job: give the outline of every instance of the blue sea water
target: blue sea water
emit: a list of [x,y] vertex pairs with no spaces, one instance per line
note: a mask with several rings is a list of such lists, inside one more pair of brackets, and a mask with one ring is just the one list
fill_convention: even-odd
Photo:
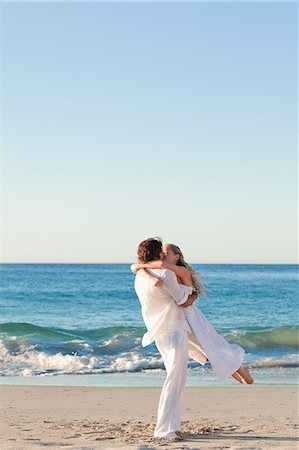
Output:
[[[128,264],[1,264],[0,317],[0,383],[30,379],[30,383],[38,383],[41,378],[68,380],[89,384],[135,384],[153,385],[161,383],[164,375],[163,364],[154,343],[144,349],[141,345],[142,334],[146,331],[141,315],[140,304],[134,290],[134,277]],[[196,304],[219,332],[230,342],[239,343],[246,351],[245,360],[259,382],[287,384],[298,381],[299,352],[298,301],[298,265],[193,265],[205,277],[209,291],[207,298],[199,298]],[[203,366],[190,360],[188,374],[189,385],[216,383],[217,381],[209,364]]]

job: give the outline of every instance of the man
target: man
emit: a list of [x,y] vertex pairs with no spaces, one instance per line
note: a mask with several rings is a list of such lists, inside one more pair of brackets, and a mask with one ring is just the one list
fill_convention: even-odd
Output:
[[[182,402],[182,396],[186,381],[188,358],[188,335],[192,331],[187,321],[182,307],[190,306],[197,298],[197,294],[193,293],[189,296],[179,284],[173,271],[162,269],[147,269],[163,281],[162,287],[157,288],[147,279],[137,274],[135,280],[135,289],[141,304],[143,317],[147,330],[142,340],[142,345],[146,346],[154,341],[162,357],[167,374],[160,397],[157,418],[157,422],[154,433],[154,437],[161,438],[178,438],[176,431],[180,429]],[[162,242],[156,238],[149,238],[140,243],[138,249],[138,260],[143,263],[163,259]]]

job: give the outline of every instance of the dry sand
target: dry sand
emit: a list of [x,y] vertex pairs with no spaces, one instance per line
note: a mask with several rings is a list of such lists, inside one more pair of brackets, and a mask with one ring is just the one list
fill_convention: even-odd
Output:
[[156,411],[161,388],[129,388],[33,386],[10,386],[4,385],[0,387],[1,397],[1,422],[0,443],[1,449],[10,450],[47,449],[79,449],[83,450],[100,449],[135,449],[182,449],[186,450],[223,449],[245,449],[249,450],[268,449],[280,449],[287,450],[298,449],[298,388],[290,386],[246,386],[240,385],[225,387],[189,387],[185,389],[181,432],[183,441],[158,440],[153,438]]

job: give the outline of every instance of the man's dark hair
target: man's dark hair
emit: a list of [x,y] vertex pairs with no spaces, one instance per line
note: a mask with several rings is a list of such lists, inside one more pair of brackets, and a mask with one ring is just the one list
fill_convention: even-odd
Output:
[[162,251],[162,241],[158,238],[148,238],[140,243],[138,247],[137,253],[139,262],[142,263],[146,263],[153,260],[157,260],[160,258],[160,254]]

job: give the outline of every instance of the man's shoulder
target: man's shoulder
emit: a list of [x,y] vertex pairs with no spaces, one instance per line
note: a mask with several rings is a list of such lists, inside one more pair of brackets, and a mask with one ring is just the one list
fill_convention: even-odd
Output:
[[177,282],[177,278],[175,272],[169,269],[164,269],[163,271],[163,275],[160,277],[166,282],[171,282],[169,283]]
[[165,276],[170,277],[175,277],[176,279],[176,276],[174,272],[175,271],[173,271],[169,269],[164,269],[164,272]]
[[155,275],[162,276],[163,276],[169,271],[168,269],[158,268],[160,269],[156,268],[148,268],[150,269],[146,269],[151,273]]

